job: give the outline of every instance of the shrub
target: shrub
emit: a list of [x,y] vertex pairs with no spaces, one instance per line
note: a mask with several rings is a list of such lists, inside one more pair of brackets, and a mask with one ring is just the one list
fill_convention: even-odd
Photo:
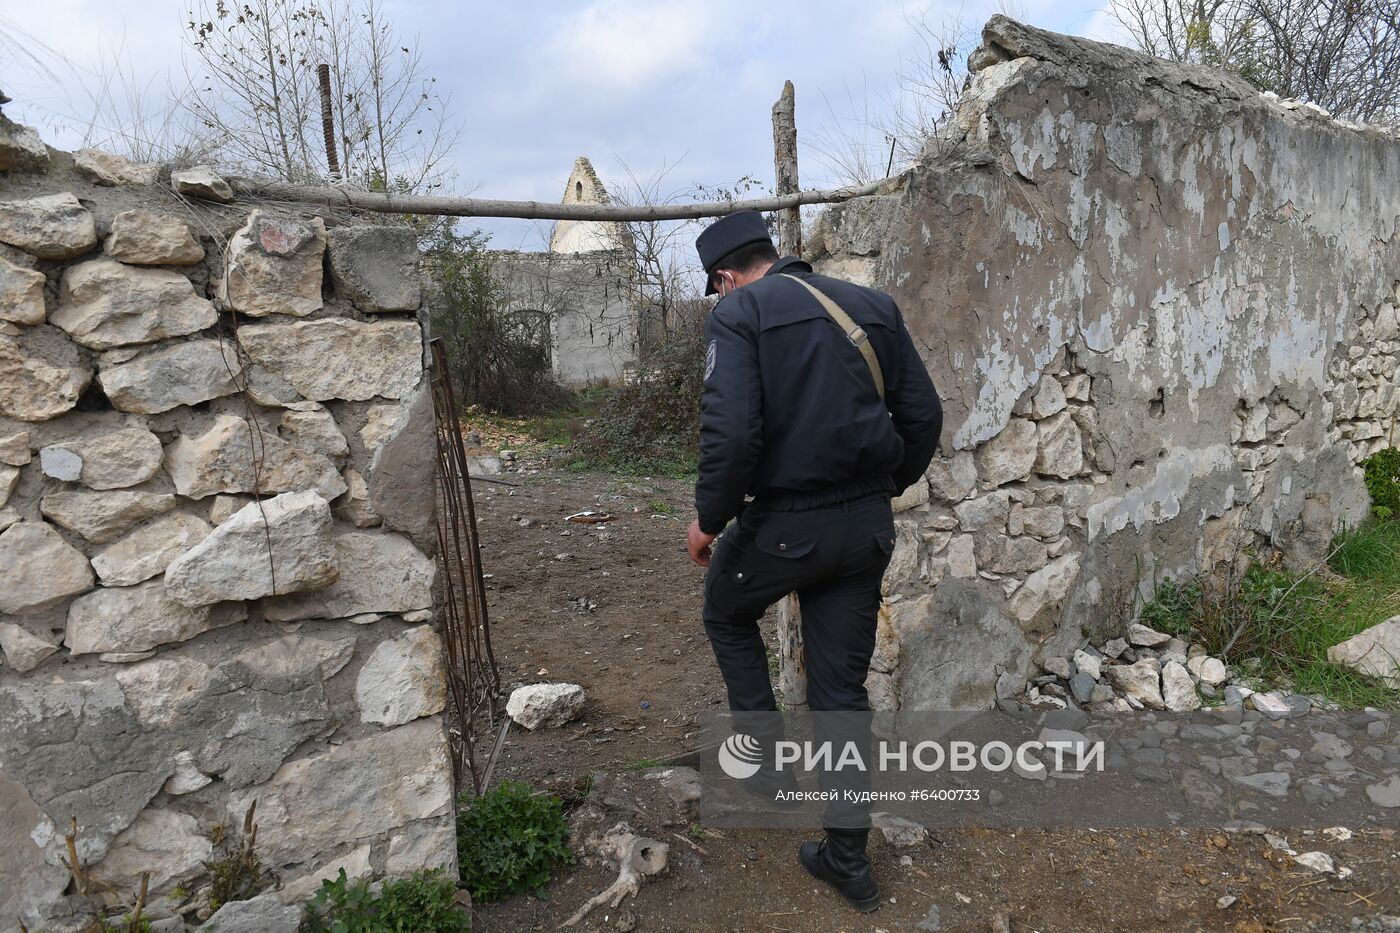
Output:
[[1163,633],[1184,637],[1190,633],[1193,625],[1193,616],[1202,596],[1201,584],[1194,580],[1184,585],[1179,585],[1167,578],[1158,586],[1152,601],[1143,607],[1139,620],[1143,624]]
[[635,381],[617,391],[599,412],[581,438],[577,450],[591,465],[629,472],[659,472],[682,473],[693,471],[698,451],[699,429],[699,406],[705,359],[703,324],[708,309],[699,302],[675,310],[675,320],[665,338],[639,364]]
[[1365,483],[1372,500],[1372,508],[1375,515],[1381,518],[1400,518],[1400,448],[1389,448],[1378,451],[1362,462],[1364,473]]
[[341,869],[337,879],[324,881],[306,908],[305,920],[302,929],[317,933],[463,933],[470,930],[470,920],[454,900],[455,884],[439,869],[418,872],[408,878],[386,881],[376,894],[364,878],[348,883],[345,871]]
[[534,891],[541,898],[555,866],[573,863],[573,856],[567,845],[568,829],[563,813],[563,802],[557,797],[533,794],[528,785],[517,782],[505,782],[475,800],[465,800],[456,825],[461,881],[475,900],[484,903],[527,891]]

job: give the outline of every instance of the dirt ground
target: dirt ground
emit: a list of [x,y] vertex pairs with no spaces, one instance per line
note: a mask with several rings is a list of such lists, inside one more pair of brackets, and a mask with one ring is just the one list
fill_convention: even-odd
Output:
[[[671,870],[617,909],[597,909],[577,929],[625,931],[847,931],[946,930],[1074,931],[1209,930],[1256,931],[1383,929],[1379,916],[1400,914],[1400,847],[1394,829],[1371,827],[1344,843],[1283,831],[1298,850],[1321,849],[1355,873],[1341,882],[1275,857],[1261,836],[1166,830],[965,830],[935,834],[921,847],[898,850],[873,833],[870,852],[886,901],[876,913],[858,916],[805,874],[795,861],[802,834],[769,829],[673,833]],[[724,705],[723,685],[699,620],[703,574],[684,553],[684,532],[693,515],[690,484],[682,480],[543,471],[502,476],[517,487],[474,483],[496,654],[505,687],[542,680],[578,682],[589,697],[582,717],[562,729],[533,734],[512,730],[496,773],[575,798],[593,772],[630,770],[682,756],[698,744],[697,715]],[[556,878],[543,901],[530,895],[475,908],[473,929],[487,933],[554,929],[617,872],[582,864]],[[588,509],[613,515],[613,520],[595,527],[564,522],[566,516]],[[1237,899],[1225,909],[1216,905],[1226,895]]]

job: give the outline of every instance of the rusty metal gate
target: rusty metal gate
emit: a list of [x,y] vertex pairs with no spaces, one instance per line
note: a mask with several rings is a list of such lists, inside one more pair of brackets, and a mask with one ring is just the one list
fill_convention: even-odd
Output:
[[457,399],[449,375],[445,348],[440,339],[430,342],[432,389],[436,427],[436,521],[438,533],[439,591],[443,635],[447,664],[449,735],[458,790],[481,794],[502,743],[506,721],[499,706],[500,678],[492,649],[473,498]]

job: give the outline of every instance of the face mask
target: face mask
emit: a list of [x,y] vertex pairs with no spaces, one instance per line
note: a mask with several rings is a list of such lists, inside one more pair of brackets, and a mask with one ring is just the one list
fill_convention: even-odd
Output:
[[[722,299],[734,291],[737,287],[733,274],[727,271],[721,271],[717,273],[720,279],[717,289],[718,296]],[[727,281],[729,288],[726,290],[725,285]]]

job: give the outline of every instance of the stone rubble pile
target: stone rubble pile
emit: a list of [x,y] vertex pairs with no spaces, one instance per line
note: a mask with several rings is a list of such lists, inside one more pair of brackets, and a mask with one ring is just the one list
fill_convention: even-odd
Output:
[[997,704],[1007,710],[1023,705],[1036,710],[1075,709],[1099,711],[1162,710],[1181,713],[1204,708],[1232,707],[1255,710],[1272,719],[1308,713],[1314,706],[1333,708],[1323,697],[1257,691],[1247,671],[1234,670],[1201,647],[1133,622],[1122,636],[1075,650],[1071,657],[1053,656],[1039,662],[1041,673],[1027,680],[1012,671],[1002,671],[996,681]]
[[[185,201],[159,185],[162,170],[89,149],[72,157],[47,150],[32,132],[0,121],[0,652],[0,917],[37,929],[57,927],[68,881],[64,832],[76,816],[79,852],[92,877],[129,904],[141,870],[153,873],[148,918],[207,918],[201,887],[214,826],[240,827],[247,807],[257,800],[259,857],[281,887],[272,902],[289,902],[340,866],[377,875],[455,864],[451,767],[442,720],[447,683],[434,618],[433,433],[415,240],[407,229],[328,226],[319,216]],[[208,202],[230,202],[233,191],[213,170],[198,168],[170,176],[175,191]]]

